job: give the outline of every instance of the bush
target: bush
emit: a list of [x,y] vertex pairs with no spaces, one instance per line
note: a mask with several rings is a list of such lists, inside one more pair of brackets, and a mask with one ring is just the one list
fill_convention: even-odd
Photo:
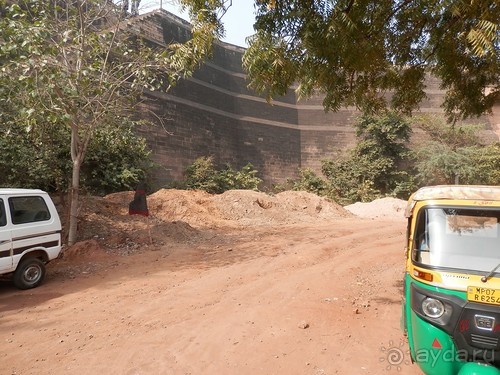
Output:
[[200,157],[193,162],[186,170],[186,177],[184,185],[186,189],[193,190],[203,190],[211,193],[215,193],[219,192],[219,180],[218,172],[215,168],[212,157]]
[[63,139],[70,134],[63,128],[50,124],[41,129],[12,122],[9,124],[5,124],[0,130],[0,174],[0,186],[11,187],[38,188],[49,191],[65,191],[71,174],[71,163],[69,151],[69,146],[65,147]]
[[415,190],[414,180],[411,174],[411,163],[409,150],[406,145],[409,140],[411,132],[410,124],[407,119],[394,113],[387,113],[382,116],[362,116],[355,125],[358,142],[353,149],[342,152],[334,158],[323,160],[321,169],[324,179],[308,169],[299,170],[299,179],[288,181],[294,190],[303,190],[327,197],[343,205],[349,204],[359,201],[366,202],[385,196],[391,196],[406,198]]
[[403,198],[407,198],[413,187],[413,181],[411,177],[409,150],[406,145],[409,140],[411,132],[410,123],[403,117],[394,113],[388,113],[382,116],[362,116],[355,125],[357,136],[359,140],[356,146],[334,159],[326,160],[322,162],[322,171],[328,182],[328,196],[340,203],[347,204],[359,201],[369,201],[384,196],[397,196]]
[[237,189],[258,190],[258,186],[262,181],[257,175],[258,171],[254,169],[251,162],[244,166],[238,171],[234,170],[230,165],[225,165],[220,171],[214,166],[213,157],[200,157],[193,162],[186,170],[186,180],[179,186],[184,186],[186,189],[203,190],[213,194],[219,194],[229,190]]
[[453,184],[458,181],[461,184],[475,184],[500,185],[500,143],[484,146],[472,146],[453,149],[447,145],[436,142],[430,142],[421,147],[415,152],[416,158],[417,178],[421,185],[442,184]]
[[384,196],[391,196],[405,199],[420,186],[439,184],[473,184],[500,185],[500,143],[481,145],[479,134],[480,126],[472,124],[447,124],[443,118],[432,116],[420,116],[412,120],[413,125],[421,128],[428,135],[427,139],[413,146],[412,150],[407,148],[411,132],[409,119],[390,113],[380,117],[363,116],[356,125],[356,133],[359,139],[357,144],[353,149],[342,152],[336,157],[322,161],[322,177],[309,170],[299,170],[299,178],[295,181],[287,180],[294,190],[304,190],[328,197],[344,205],[359,201],[369,201]]
[[307,168],[305,169],[299,169],[299,176],[298,180],[288,180],[288,183],[291,184],[291,189],[295,191],[304,191],[313,193],[320,196],[325,195],[328,187],[326,181],[317,175],[313,170]]
[[498,185],[500,181],[500,144],[480,145],[479,131],[483,127],[472,124],[447,124],[441,119],[434,117],[421,117],[414,120],[416,125],[421,128],[428,134],[430,139],[420,143],[414,148],[413,153],[415,161],[416,179],[419,186],[437,184],[453,184],[457,182],[461,184],[477,184]]
[[119,126],[101,126],[97,128],[88,150],[87,155],[81,169],[81,184],[85,190],[94,194],[103,195],[113,192],[133,189],[138,182],[148,182],[148,173],[154,165],[150,158],[151,152],[147,146],[145,139],[134,134],[134,123],[124,123]]
[[[11,187],[39,188],[52,192],[67,192],[71,178],[72,168],[69,141],[70,137],[68,129],[58,124],[47,123],[42,127],[31,127],[12,123],[0,128],[0,151],[2,155],[0,159],[0,186]],[[133,127],[133,122],[129,122],[117,126],[103,125],[98,128],[89,148],[81,170],[81,176],[80,185],[83,191],[100,195],[133,188],[137,182],[147,180],[147,173],[153,165],[149,158],[150,152],[144,139],[135,135]]]

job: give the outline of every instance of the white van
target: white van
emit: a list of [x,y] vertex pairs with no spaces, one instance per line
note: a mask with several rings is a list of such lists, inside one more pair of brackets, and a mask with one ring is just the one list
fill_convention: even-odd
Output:
[[15,286],[21,289],[27,289],[37,287],[43,281],[46,272],[45,264],[58,257],[61,250],[61,224],[59,216],[51,199],[46,192],[36,189],[14,189],[0,188],[0,275],[11,275]]

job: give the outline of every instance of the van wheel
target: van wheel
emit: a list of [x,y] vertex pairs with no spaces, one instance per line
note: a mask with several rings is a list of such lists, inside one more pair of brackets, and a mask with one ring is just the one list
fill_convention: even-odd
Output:
[[13,276],[13,282],[16,287],[20,289],[28,289],[36,287],[43,281],[46,272],[44,263],[38,258],[31,257],[23,260],[20,262]]

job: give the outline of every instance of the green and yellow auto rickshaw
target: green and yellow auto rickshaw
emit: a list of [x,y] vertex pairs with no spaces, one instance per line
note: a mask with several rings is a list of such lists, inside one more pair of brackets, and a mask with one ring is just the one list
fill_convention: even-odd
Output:
[[457,374],[500,375],[500,186],[446,186],[422,187],[410,197],[405,214],[408,219],[402,326],[407,335],[411,359],[418,364],[425,374],[448,375]]

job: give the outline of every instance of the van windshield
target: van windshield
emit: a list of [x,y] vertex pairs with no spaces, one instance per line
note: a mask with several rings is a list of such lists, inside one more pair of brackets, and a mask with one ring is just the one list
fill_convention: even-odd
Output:
[[448,208],[426,208],[419,213],[414,244],[413,259],[423,264],[439,267],[477,271],[482,272],[490,272],[500,261],[500,210],[482,209],[456,208],[446,207]]

